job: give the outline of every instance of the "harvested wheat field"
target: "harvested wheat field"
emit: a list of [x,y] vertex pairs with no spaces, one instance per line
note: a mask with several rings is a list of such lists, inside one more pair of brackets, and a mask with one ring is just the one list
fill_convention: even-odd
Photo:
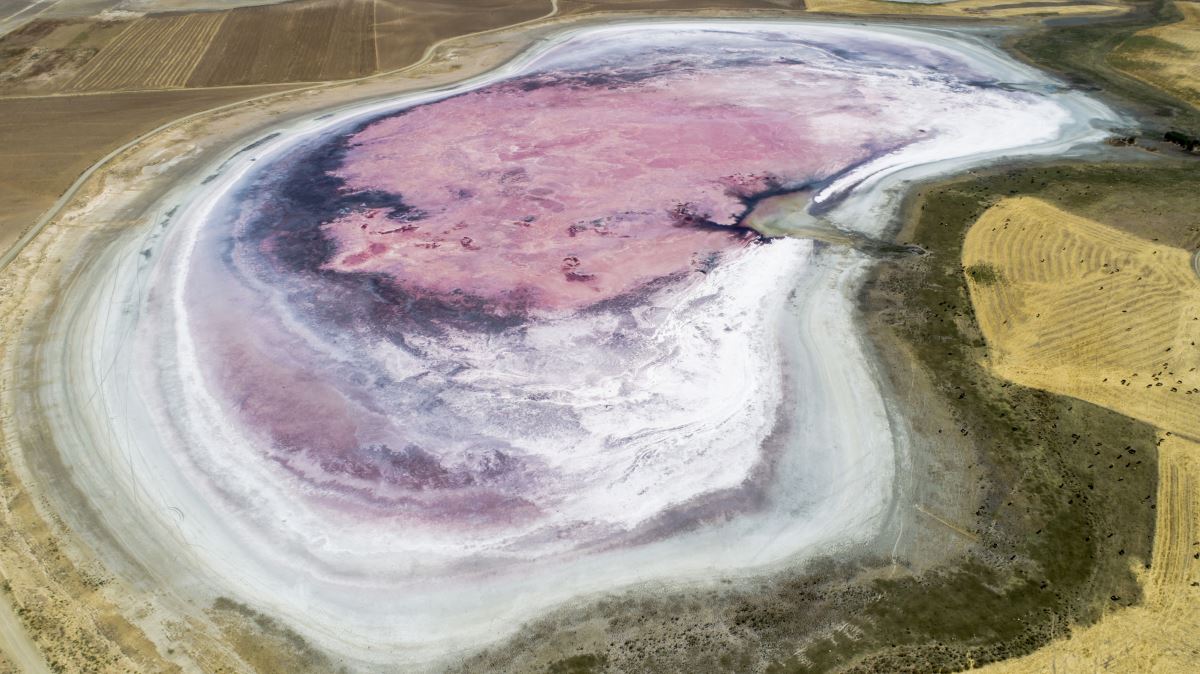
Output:
[[[1085,399],[1160,427],[1156,537],[1150,570],[1137,569],[1145,592],[1142,605],[1121,611],[1029,657],[993,667],[998,672],[1083,671],[1185,671],[1200,653],[1200,563],[1195,556],[1200,550],[1200,444],[1182,436],[1197,437],[1200,397],[1196,338],[1200,330],[1200,284],[1186,251],[1140,238],[1066,212],[1037,199],[1022,197],[1005,200],[988,210],[968,232],[962,255],[978,323],[987,340],[989,365],[997,375],[1020,384]],[[1133,459],[1122,454],[1113,464]]]
[[1111,60],[1116,67],[1136,77],[1174,93],[1194,105],[1200,105],[1200,2],[1181,1],[1173,3],[1183,18],[1178,22],[1141,31],[1127,39],[1114,51]]
[[178,88],[185,85],[223,23],[227,15],[223,13],[200,13],[185,15],[143,18],[134,22],[93,59],[71,84],[71,88],[83,90],[151,89]]
[[1024,197],[1005,200],[987,211],[968,233],[962,250],[978,321],[988,343],[990,367],[1000,376],[1024,385],[1082,398],[1189,437],[1200,437],[1200,345],[1200,284],[1186,251],[1146,240],[1065,212],[1037,199]]

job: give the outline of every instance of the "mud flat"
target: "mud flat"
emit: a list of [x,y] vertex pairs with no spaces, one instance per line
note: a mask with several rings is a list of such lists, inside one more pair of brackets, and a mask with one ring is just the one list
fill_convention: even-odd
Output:
[[[496,71],[449,89],[354,104],[273,123],[211,163],[153,177],[172,186],[137,222],[88,235],[64,225],[48,233],[13,271],[37,283],[58,277],[52,305],[23,313],[20,348],[4,351],[14,382],[6,391],[19,413],[4,432],[18,440],[25,478],[46,486],[48,502],[118,578],[159,591],[140,627],[164,648],[169,623],[210,620],[205,608],[233,603],[260,612],[356,669],[439,665],[505,635],[566,601],[633,587],[653,596],[733,579],[745,584],[819,555],[854,556],[897,534],[912,429],[890,404],[861,337],[853,302],[871,258],[853,250],[795,238],[761,241],[739,224],[764,199],[807,190],[813,202],[773,220],[776,229],[822,227],[873,237],[884,231],[908,183],[1014,155],[1063,154],[1103,138],[1117,114],[1003,57],[982,42],[944,30],[771,22],[655,23],[585,27],[557,33]],[[547,87],[599,85],[642,95],[664,74],[621,70],[628,55],[668,34],[678,50],[655,56],[687,63],[700,91],[742,95],[719,75],[771,54],[798,84],[830,68],[855,97],[849,105],[797,91],[791,101],[756,101],[764,108],[802,100],[820,121],[777,143],[804,146],[809,166],[764,166],[741,194],[711,174],[635,214],[648,229],[665,215],[686,220],[667,223],[706,240],[721,227],[744,238],[697,271],[685,259],[681,273],[656,268],[632,290],[603,282],[603,274],[643,273],[643,267],[588,268],[590,257],[518,286],[528,303],[473,305],[484,326],[454,324],[463,309],[452,288],[404,275],[408,258],[440,246],[407,248],[392,235],[457,206],[418,201],[421,184],[383,184],[348,158],[342,177],[357,175],[361,201],[317,220],[319,269],[271,267],[288,241],[253,237],[254,219],[280,205],[269,177],[340,137],[384,163],[389,142],[414,143],[401,125],[438,106],[464,106]],[[446,311],[402,316],[381,331],[357,313],[341,316],[352,329],[332,334],[322,316],[292,307],[315,276],[362,275],[363,251],[381,257],[374,294],[431,297]],[[356,359],[415,390],[435,380],[442,411],[477,443],[456,454],[386,427],[386,419],[403,418],[408,432],[430,422],[367,385]],[[554,200],[537,169],[569,155],[544,152],[502,161],[499,169],[523,168],[532,187],[502,192],[525,206]],[[239,374],[298,391],[279,398],[237,396]],[[589,304],[549,289],[564,276],[614,302]],[[577,224],[554,218],[572,205],[563,202],[528,223],[551,223],[533,248]],[[511,425],[513,419],[546,419],[543,401],[570,412],[552,425]],[[696,47],[722,40],[741,60],[734,66]],[[645,394],[656,418],[641,418],[620,399]],[[274,400],[290,401],[311,420],[281,419]],[[343,446],[315,435],[343,426],[355,440]],[[362,241],[351,235],[386,219],[398,225]],[[836,132],[859,140],[852,150],[819,142]],[[491,409],[480,404],[514,390],[528,394]],[[387,412],[372,423],[342,400]],[[586,146],[604,127],[601,120],[570,141]],[[92,209],[112,208],[124,198],[114,192],[92,201]],[[875,115],[883,108],[913,113],[883,125]],[[264,362],[287,363],[284,373],[262,378]],[[741,130],[753,138],[755,118],[742,116]],[[565,341],[593,359],[555,350]],[[484,507],[467,488],[491,490]],[[458,437],[434,424],[428,437]],[[584,380],[563,383],[567,366]],[[688,103],[675,87],[671,105]],[[705,387],[730,393],[714,401]],[[720,159],[736,164],[734,146]]]

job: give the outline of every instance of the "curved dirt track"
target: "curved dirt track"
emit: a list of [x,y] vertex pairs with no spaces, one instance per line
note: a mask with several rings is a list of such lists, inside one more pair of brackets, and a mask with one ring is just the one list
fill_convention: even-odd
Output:
[[[0,602],[0,650],[19,671],[25,674],[47,674],[51,672],[36,645],[29,637],[24,627],[17,616],[7,602]],[[2,663],[0,663],[0,671],[2,671]]]

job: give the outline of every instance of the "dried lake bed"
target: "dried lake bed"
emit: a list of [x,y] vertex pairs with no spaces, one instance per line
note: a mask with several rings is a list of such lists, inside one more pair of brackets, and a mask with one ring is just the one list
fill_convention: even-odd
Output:
[[[863,345],[852,299],[872,258],[854,248],[781,233],[789,231],[880,237],[909,182],[1013,157],[1062,154],[1098,141],[1123,120],[1108,108],[1008,58],[972,36],[944,30],[799,22],[626,22],[561,32],[508,64],[458,87],[360,104],[292,120],[174,187],[144,227],[86,237],[60,256],[70,280],[52,311],[27,323],[16,423],[27,447],[51,448],[104,526],[88,535],[99,558],[202,606],[226,596],[275,618],[353,667],[430,666],[509,634],[525,621],[571,600],[633,587],[660,588],[770,572],[816,555],[853,554],[889,526],[908,437]],[[749,228],[770,206],[771,236]]]

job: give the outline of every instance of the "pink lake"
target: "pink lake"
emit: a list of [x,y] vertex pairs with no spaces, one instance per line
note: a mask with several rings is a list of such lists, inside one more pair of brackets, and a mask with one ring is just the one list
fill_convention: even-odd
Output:
[[[738,250],[757,237],[738,225],[758,197],[820,178],[866,157],[872,149],[896,144],[903,132],[881,130],[874,113],[887,93],[865,91],[846,74],[816,72],[803,63],[664,73],[652,79],[596,85],[575,84],[569,77],[548,75],[488,87],[378,121],[348,138],[344,162],[336,172],[348,191],[381,191],[400,195],[413,212],[402,218],[388,218],[388,208],[358,210],[334,219],[323,228],[338,247],[326,270],[386,274],[405,294],[485,302],[496,314],[575,310],[634,291],[658,279],[709,270],[722,254]],[[832,126],[827,106],[832,97],[845,105]]]

